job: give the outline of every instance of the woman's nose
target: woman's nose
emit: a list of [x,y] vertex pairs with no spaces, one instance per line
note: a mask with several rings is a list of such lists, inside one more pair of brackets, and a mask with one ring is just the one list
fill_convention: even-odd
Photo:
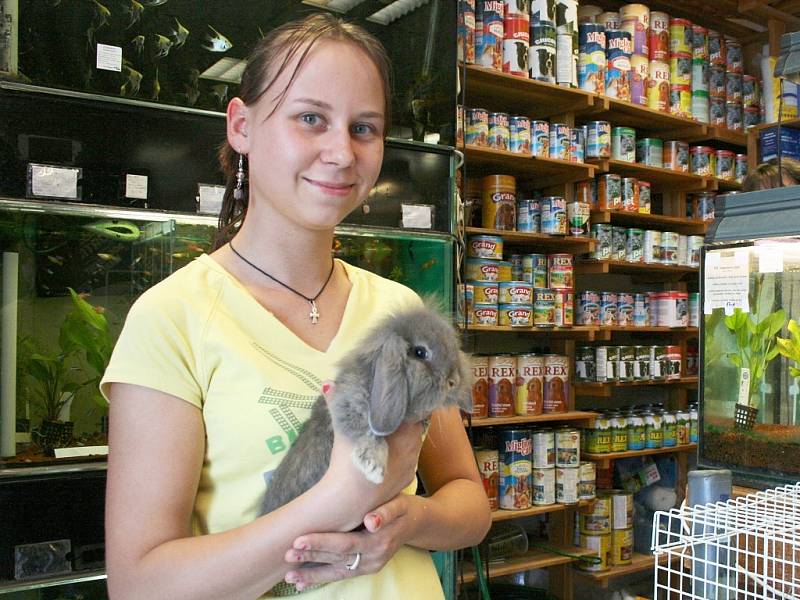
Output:
[[327,163],[334,164],[339,167],[349,167],[355,162],[355,154],[353,148],[353,141],[351,136],[349,130],[342,128],[331,128],[323,137],[323,146],[321,152],[321,159]]

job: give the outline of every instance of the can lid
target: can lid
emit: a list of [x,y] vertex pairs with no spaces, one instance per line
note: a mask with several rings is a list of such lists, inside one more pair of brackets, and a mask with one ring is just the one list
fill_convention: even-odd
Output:
[[670,25],[675,25],[692,26],[692,22],[690,20],[682,18],[670,18]]
[[482,186],[485,191],[493,187],[498,191],[507,191],[516,192],[516,181],[515,177],[508,175],[490,175],[482,178]]

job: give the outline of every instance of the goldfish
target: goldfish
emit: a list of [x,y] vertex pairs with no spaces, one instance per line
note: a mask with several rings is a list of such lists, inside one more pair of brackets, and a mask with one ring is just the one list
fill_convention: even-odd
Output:
[[144,48],[145,40],[145,35],[138,35],[131,40],[130,44],[134,46],[135,50],[138,55],[142,55],[141,54]]
[[426,270],[432,267],[437,263],[437,259],[430,259],[422,264],[421,267],[422,270]]
[[176,28],[171,34],[174,39],[174,47],[177,49],[183,46],[189,34],[189,30],[180,23],[177,18],[175,18]]
[[127,73],[125,82],[120,89],[120,94],[124,96],[128,95],[133,96],[137,95],[140,89],[140,85],[143,77],[142,73],[128,66],[124,66],[123,68]]
[[154,34],[155,40],[155,45],[156,51],[153,58],[162,58],[167,56],[173,44],[172,40],[165,36],[158,34]]
[[209,24],[208,26],[214,34],[213,36],[207,34],[205,39],[211,45],[202,45],[203,48],[212,52],[218,52],[222,53],[227,51],[234,46],[229,39],[215,29]]
[[228,97],[228,84],[219,84],[212,86],[211,90],[212,90],[211,94],[215,97],[219,106],[223,106],[226,101]]
[[144,10],[144,6],[139,2],[135,0],[128,0],[128,4],[122,7],[122,11],[129,15],[129,23],[125,29],[129,29],[131,27],[137,22],[139,21]]
[[158,100],[159,98],[161,88],[160,83],[158,76],[158,68],[156,68],[152,90],[151,99],[154,100]]

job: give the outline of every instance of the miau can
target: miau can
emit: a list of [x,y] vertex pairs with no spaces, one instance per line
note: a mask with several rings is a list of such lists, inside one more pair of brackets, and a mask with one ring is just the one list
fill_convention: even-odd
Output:
[[586,156],[590,158],[609,158],[611,155],[611,124],[607,121],[590,121],[587,127],[587,139]]
[[478,14],[482,15],[482,33],[479,52],[477,57],[478,63],[482,66],[501,71],[503,66],[504,15],[505,7],[503,0],[479,0],[479,7]]
[[545,358],[544,389],[544,413],[557,413],[566,412],[569,395],[570,386],[569,371],[569,357],[560,355],[548,354]]
[[514,355],[503,354],[489,356],[488,362],[489,378],[489,416],[496,417],[514,416],[514,385],[516,374],[516,359]]
[[633,326],[634,294],[629,292],[620,292],[617,296],[617,322],[620,327],[629,327]]
[[[516,391],[515,413],[519,416],[532,416],[542,414],[543,409],[544,367],[544,356],[532,354],[526,354],[517,356]],[[534,438],[534,467],[535,463],[535,436]]]
[[590,461],[584,461],[579,463],[578,482],[578,500],[593,500],[596,496],[596,474],[595,463]]
[[602,224],[596,223],[591,225],[592,231],[592,236],[595,240],[595,249],[592,256],[597,260],[606,260],[610,258],[611,254],[611,239],[612,229],[610,224]]
[[553,22],[545,20],[531,24],[531,37],[528,58],[529,74],[531,79],[552,83],[556,83],[556,30]]
[[604,174],[599,176],[597,188],[597,204],[599,209],[610,209],[612,210],[621,208],[622,204],[622,179],[620,175],[614,174]]
[[489,136],[488,140],[490,148],[504,151],[509,149],[509,118],[508,113],[500,112],[491,112],[489,115]]
[[562,123],[551,123],[549,130],[549,157],[559,159],[566,160],[570,160],[571,134],[570,127]]
[[499,472],[499,482],[500,508],[508,510],[522,510],[531,507],[532,444],[529,429],[505,429],[500,431]]
[[537,198],[518,198],[517,203],[517,230],[521,232],[539,232],[541,227],[541,212],[540,203]]
[[544,197],[540,200],[541,212],[541,232],[552,235],[566,235],[567,231],[567,226],[566,203],[564,198],[559,196]]
[[533,504],[537,506],[542,506],[555,504],[555,466],[548,468],[534,468],[532,474],[533,486]]
[[563,504],[578,504],[578,499],[579,469],[577,466],[567,467],[560,467],[556,466],[556,502]]
[[553,327],[555,324],[555,302],[553,290],[546,288],[534,288],[533,320],[534,326],[540,328]]
[[595,291],[582,291],[579,296],[578,323],[582,325],[600,325],[600,295]]
[[489,392],[488,369],[488,356],[484,355],[473,355],[470,357],[472,377],[471,393],[473,409],[472,414],[472,418],[483,418],[488,417],[488,400]]
[[560,428],[555,431],[556,457],[556,467],[577,467],[580,461],[580,430],[567,427]]
[[531,123],[531,148],[533,156],[544,157],[549,157],[549,150],[550,128],[549,122],[541,120],[533,120]]
[[465,141],[467,145],[480,146],[488,146],[488,110],[481,108],[466,108],[466,115],[467,124],[466,133],[466,137]]
[[581,237],[588,236],[589,232],[590,204],[586,203],[574,201],[567,204],[567,216],[569,228],[569,235]]
[[560,253],[558,254],[552,254],[548,255],[548,287],[552,289],[573,289],[573,254]]
[[556,462],[555,437],[553,429],[534,429],[531,434],[533,442],[533,468],[551,468],[555,466]]
[[527,155],[531,153],[531,137],[530,118],[523,116],[514,115],[509,118],[509,151]]
[[499,455],[498,450],[482,448],[476,448],[474,452],[482,483],[489,502],[490,510],[494,511],[499,508],[498,493],[498,481],[499,475],[498,471]]

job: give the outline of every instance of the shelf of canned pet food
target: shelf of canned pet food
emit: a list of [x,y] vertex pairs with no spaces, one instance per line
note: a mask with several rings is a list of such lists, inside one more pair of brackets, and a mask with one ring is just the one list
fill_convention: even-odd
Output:
[[[489,578],[513,574],[530,570],[540,569],[572,563],[579,556],[591,556],[594,551],[570,545],[563,545],[545,542],[549,546],[561,553],[551,552],[545,549],[533,548],[524,555],[499,562],[489,564]],[[477,579],[474,564],[464,562],[463,580],[459,576],[459,580],[469,584]]]
[[639,163],[607,158],[596,159],[591,157],[588,164],[596,165],[599,171],[605,173],[613,173],[625,177],[633,177],[650,182],[653,187],[654,191],[698,191],[706,189],[708,178],[687,172],[678,171],[661,167],[654,167]]
[[472,427],[482,427],[512,425],[544,423],[553,422],[569,421],[577,426],[587,426],[591,425],[599,414],[595,412],[583,411],[569,411],[557,413],[545,413],[537,415],[533,415],[506,417],[488,417],[476,419],[472,418]]
[[[606,588],[609,580],[621,576],[647,571],[653,569],[655,557],[651,555],[633,552],[631,558],[631,563],[627,565],[616,566],[612,566],[603,571],[588,571],[579,569],[574,572],[589,579]],[[662,563],[666,560],[667,555],[665,554],[660,559]]]
[[657,448],[652,448],[641,450],[631,450],[623,452],[595,453],[590,453],[581,451],[581,459],[590,461],[601,462],[605,461],[652,455],[676,453],[679,452],[691,452],[696,451],[698,447],[698,443],[689,443],[670,446],[664,446]]
[[577,382],[573,385],[576,394],[581,396],[604,397],[610,397],[612,394],[612,388],[644,386],[659,386],[692,387],[698,385],[698,377],[689,376],[677,379],[644,380],[630,381],[590,382]]
[[[594,178],[596,166],[589,163],[517,153],[503,150],[467,145],[465,149],[465,155],[470,169],[487,172],[484,174],[498,174],[495,172],[506,170],[520,181],[535,179],[539,184],[554,185]],[[548,178],[546,182],[540,180],[544,175]]]
[[699,274],[699,268],[682,265],[671,265],[654,263],[634,262],[615,260],[600,260],[583,258],[576,261],[575,266],[575,272],[585,274],[599,274],[614,273],[635,274],[650,273],[662,275],[669,274],[680,277],[687,274]]
[[544,334],[556,338],[573,338],[588,341],[609,341],[615,333],[641,333],[645,334],[662,333],[690,335],[697,335],[698,327],[666,327],[650,326],[640,327],[581,325],[576,325],[569,327],[525,327],[468,325],[465,331],[480,332],[538,334]]
[[576,236],[554,235],[543,233],[536,233],[513,231],[507,231],[475,227],[467,227],[465,232],[469,235],[490,235],[502,237],[506,246],[533,246],[544,249],[550,249],[578,254],[593,252],[596,243],[593,238]]
[[491,512],[492,521],[496,522],[521,518],[563,511],[569,509],[573,509],[591,505],[594,500],[581,500],[576,504],[570,504],[556,503],[547,505],[535,506],[527,509],[517,510],[509,510],[499,509]]
[[685,235],[705,235],[710,221],[706,221],[658,214],[606,209],[591,209],[590,223],[610,223],[616,225],[631,227],[637,227],[645,229],[656,229],[670,231]]

